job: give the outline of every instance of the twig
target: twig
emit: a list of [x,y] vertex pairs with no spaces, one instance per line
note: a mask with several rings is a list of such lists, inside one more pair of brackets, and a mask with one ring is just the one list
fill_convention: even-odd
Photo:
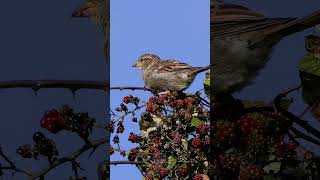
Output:
[[55,161],[49,166],[37,172],[34,172],[30,173],[31,177],[31,179],[35,179],[45,175],[50,171],[62,164],[68,162],[72,162],[76,160],[80,155],[89,150],[93,148],[95,148],[103,144],[105,144],[109,142],[110,141],[106,138],[103,138],[92,141],[91,142],[91,143],[86,144],[79,149],[67,156],[59,159]]
[[298,116],[301,118],[311,109],[315,107],[317,104],[318,106],[319,101],[320,103],[320,98],[318,97],[314,102],[313,101],[309,107],[308,105],[306,109],[305,107],[305,110]]
[[294,127],[291,127],[290,130],[295,134],[294,138],[301,138],[316,145],[320,145],[320,141],[317,140],[311,137],[300,131]]
[[130,161],[111,161],[108,163],[107,161],[108,164],[113,165],[124,165],[128,164],[131,165],[129,164],[133,165],[137,165],[144,164],[142,162]]
[[28,176],[32,176],[31,175],[29,172],[16,167],[16,166],[3,152],[2,147],[0,147],[0,155],[9,165],[10,166],[5,166],[1,167],[1,170],[11,170],[15,172],[18,172],[24,174]]
[[151,89],[144,87],[138,87],[124,86],[117,86],[113,87],[110,87],[110,90],[140,90],[152,92],[152,89]]
[[274,99],[273,101],[274,107],[277,112],[280,112],[289,119],[293,122],[304,128],[307,132],[309,132],[315,136],[320,139],[320,132],[309,124],[309,123],[301,119],[297,116],[288,111],[281,106],[280,103],[281,99],[287,95],[288,94],[301,88],[302,87],[301,85],[296,87],[295,87],[277,95]]

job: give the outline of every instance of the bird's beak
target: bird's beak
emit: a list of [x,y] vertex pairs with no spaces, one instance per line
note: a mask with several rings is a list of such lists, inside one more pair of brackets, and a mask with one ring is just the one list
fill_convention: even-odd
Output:
[[133,67],[138,67],[137,63],[136,63],[131,66]]

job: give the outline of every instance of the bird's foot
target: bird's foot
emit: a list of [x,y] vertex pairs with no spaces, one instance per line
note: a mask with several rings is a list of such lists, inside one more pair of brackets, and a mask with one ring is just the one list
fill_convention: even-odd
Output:
[[161,96],[166,95],[170,93],[170,91],[165,91],[163,92],[159,92],[158,95]]

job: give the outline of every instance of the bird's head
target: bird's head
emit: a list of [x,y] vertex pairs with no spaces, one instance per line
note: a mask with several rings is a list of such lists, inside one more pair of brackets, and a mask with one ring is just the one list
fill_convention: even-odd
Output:
[[145,69],[150,65],[161,60],[159,56],[152,54],[144,54],[140,56],[136,62],[132,67],[136,67],[141,69],[143,70]]
[[87,1],[76,9],[72,14],[72,17],[87,17],[85,18],[95,17],[97,14],[97,2],[95,1],[90,0],[89,2],[89,0]]

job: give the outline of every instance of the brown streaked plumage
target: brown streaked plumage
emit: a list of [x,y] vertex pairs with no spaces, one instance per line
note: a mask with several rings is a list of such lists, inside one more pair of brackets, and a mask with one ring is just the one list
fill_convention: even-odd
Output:
[[180,62],[175,60],[161,60],[159,56],[152,54],[142,54],[133,66],[134,67],[138,67],[142,72],[142,77],[144,81],[145,85],[154,90],[160,92],[172,91],[176,92],[185,90],[191,85],[194,80],[196,75],[200,73],[209,69],[210,65],[206,67],[193,67],[185,63]]
[[260,69],[262,69],[266,63],[272,51],[272,47],[280,41],[284,37],[311,27],[317,24],[320,24],[320,11],[318,11],[302,18],[269,18],[245,7],[237,5],[224,3],[221,1],[217,2],[216,0],[212,2],[211,11],[211,44],[214,58],[212,62],[213,64],[212,76],[213,76],[212,82],[215,92],[226,92],[231,93],[239,91],[243,88],[251,84],[253,80],[257,75]]

